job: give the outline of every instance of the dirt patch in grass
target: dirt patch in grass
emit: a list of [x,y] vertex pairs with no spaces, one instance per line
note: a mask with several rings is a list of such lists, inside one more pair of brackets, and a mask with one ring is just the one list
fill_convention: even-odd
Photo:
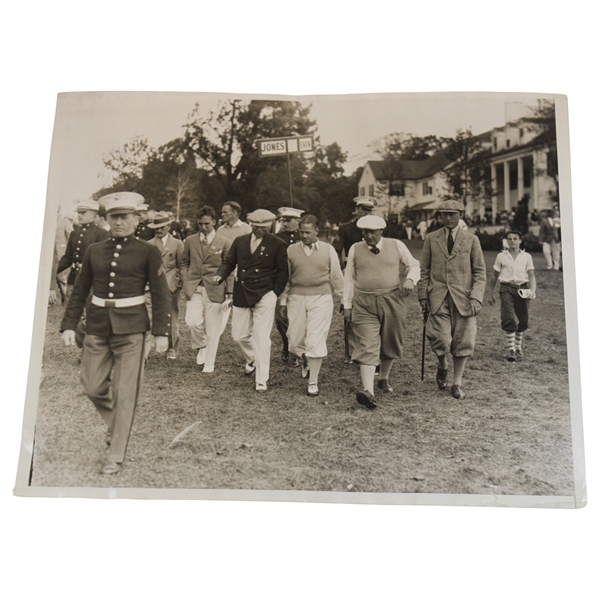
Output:
[[[281,342],[273,329],[271,378],[267,394],[256,394],[252,377],[243,377],[243,357],[230,335],[230,325],[222,337],[214,375],[203,374],[196,365],[181,311],[182,345],[180,357],[174,362],[152,353],[147,365],[146,375],[123,470],[114,478],[98,475],[104,451],[104,427],[92,404],[82,393],[79,378],[78,352],[62,346],[57,332],[63,308],[49,307],[45,352],[45,378],[40,389],[32,482],[33,486],[293,490],[364,492],[559,495],[574,494],[562,274],[543,270],[542,255],[534,255],[538,284],[538,299],[531,304],[531,330],[525,334],[524,361],[511,364],[504,360],[505,339],[500,327],[499,306],[485,306],[481,315],[476,352],[467,367],[464,383],[467,398],[459,403],[435,385],[436,360],[427,352],[425,381],[420,383],[421,319],[416,297],[410,298],[404,360],[394,366],[390,380],[396,392],[380,397],[380,408],[370,413],[354,401],[360,375],[357,366],[344,365],[342,319],[336,313],[329,339],[329,356],[322,367],[319,397],[309,398],[299,371],[280,362]],[[491,269],[496,253],[485,252],[487,268]],[[419,242],[412,242],[412,252],[419,257]],[[175,437],[193,424],[189,431],[173,444]]]

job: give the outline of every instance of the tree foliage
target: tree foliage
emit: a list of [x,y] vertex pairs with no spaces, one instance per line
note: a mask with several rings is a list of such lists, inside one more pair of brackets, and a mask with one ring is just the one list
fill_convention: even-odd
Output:
[[464,130],[458,129],[454,138],[446,140],[447,145],[444,151],[446,156],[451,162],[444,170],[448,191],[444,196],[445,200],[451,199],[460,201],[465,204],[470,201],[490,197],[491,193],[491,177],[489,161],[490,155],[490,148],[485,148],[479,137],[473,135],[470,129]]

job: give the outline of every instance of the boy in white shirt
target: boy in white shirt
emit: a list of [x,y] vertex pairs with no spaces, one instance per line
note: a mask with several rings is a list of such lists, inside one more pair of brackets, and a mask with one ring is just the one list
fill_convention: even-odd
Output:
[[532,256],[520,248],[522,237],[519,231],[512,230],[507,233],[506,237],[508,248],[499,253],[493,267],[493,273],[490,283],[490,291],[489,304],[493,306],[495,302],[494,291],[498,279],[500,283],[501,313],[501,327],[507,335],[508,351],[506,358],[510,363],[522,358],[522,340],[524,331],[528,329],[528,311],[529,301],[536,297],[536,281]]

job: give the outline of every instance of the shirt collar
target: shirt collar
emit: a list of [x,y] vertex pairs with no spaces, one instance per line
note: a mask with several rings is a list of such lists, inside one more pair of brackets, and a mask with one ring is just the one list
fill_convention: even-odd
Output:
[[216,234],[215,230],[214,229],[207,235],[202,234],[204,233],[200,233],[200,240],[207,239],[209,243],[212,242]]

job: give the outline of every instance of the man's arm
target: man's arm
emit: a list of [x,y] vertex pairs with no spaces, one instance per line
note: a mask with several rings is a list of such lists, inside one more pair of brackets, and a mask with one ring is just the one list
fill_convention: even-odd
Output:
[[431,257],[432,257],[431,250],[430,237],[428,234],[425,238],[423,248],[420,259],[420,278],[418,282],[418,299],[423,307],[429,307],[428,292],[428,287],[430,283]]
[[275,273],[274,292],[278,297],[282,294],[289,279],[289,273],[287,251],[286,247],[283,242],[282,244],[277,244],[277,249],[275,259]]
[[183,247],[181,254],[180,265],[180,275],[183,282],[187,280],[189,270],[190,262],[190,248],[189,239],[185,239]]
[[489,296],[488,303],[493,306],[495,303],[494,291],[496,286],[497,281],[499,277],[500,272],[495,269],[495,266],[489,284]]
[[226,260],[223,261],[219,267],[217,273],[213,278],[213,282],[216,284],[220,284],[224,280],[234,271],[237,266],[238,258],[238,240],[242,237],[238,237],[233,242],[227,255]]
[[165,337],[170,333],[171,321],[170,307],[171,295],[166,278],[160,250],[154,245],[150,245],[147,257],[147,273],[152,302],[152,334],[156,337]]
[[330,280],[335,294],[342,298],[344,291],[344,278],[339,259],[335,249],[330,245]]
[[71,240],[72,232],[67,242],[65,250],[65,254],[61,257],[58,263],[57,270],[57,274],[61,273],[68,268],[73,265],[73,253]]
[[472,279],[473,283],[470,295],[471,300],[476,300],[482,305],[484,298],[486,283],[486,269],[483,252],[478,237],[474,235],[471,252],[471,259]]
[[61,323],[60,332],[68,330],[74,331],[81,318],[85,307],[86,301],[93,284],[93,273],[90,256],[90,248],[88,248],[84,256],[82,266],[78,275],[70,298]]

